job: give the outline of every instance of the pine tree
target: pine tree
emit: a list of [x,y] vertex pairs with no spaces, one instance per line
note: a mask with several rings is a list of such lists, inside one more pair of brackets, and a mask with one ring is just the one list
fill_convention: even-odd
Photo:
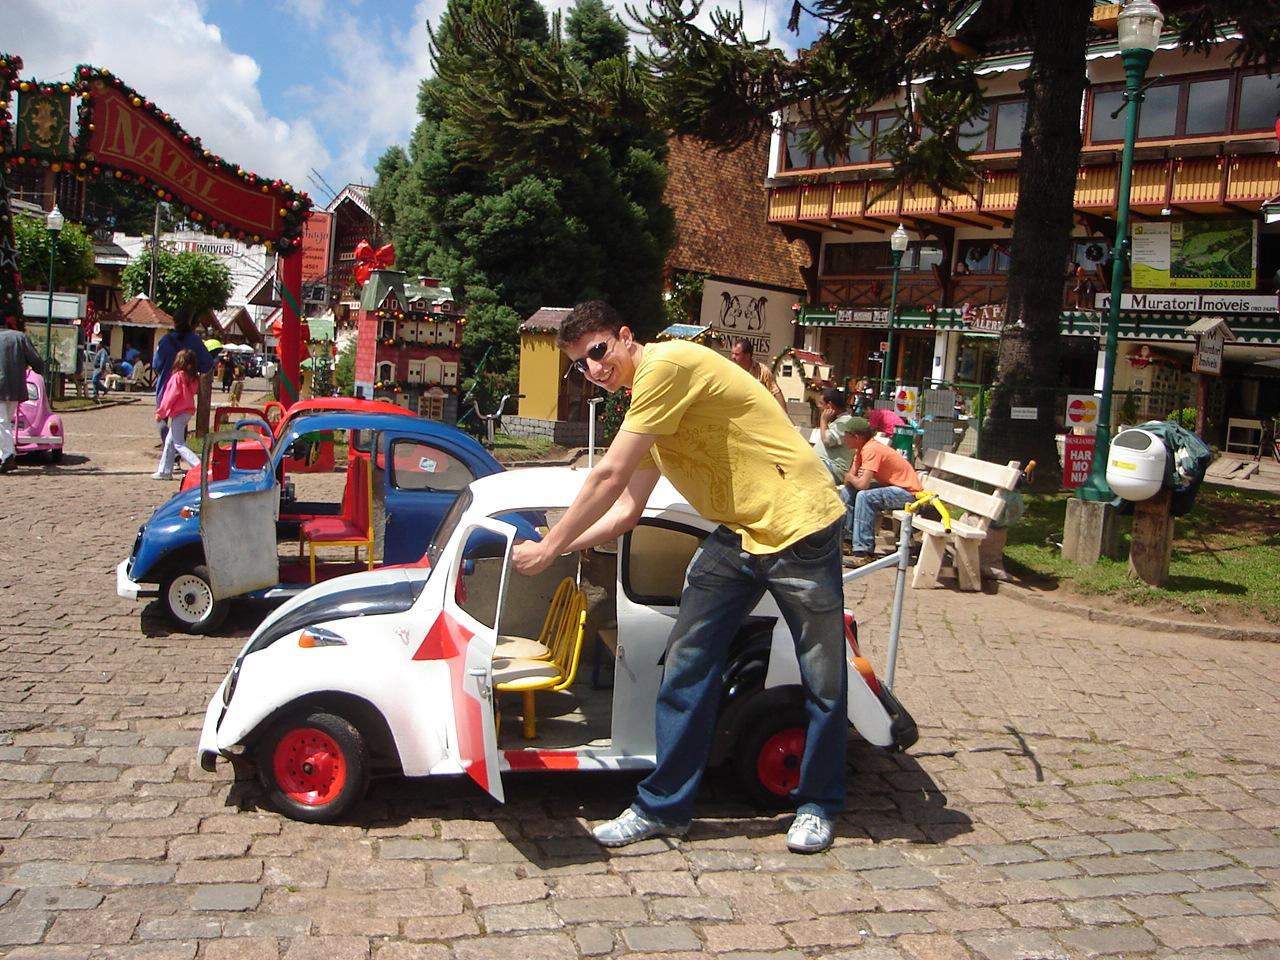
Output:
[[578,0],[563,31],[558,19],[549,27],[540,7],[529,0],[453,0],[431,33],[436,74],[420,86],[419,121],[406,150],[394,146],[380,158],[372,201],[395,241],[398,265],[442,278],[467,304],[464,361],[472,367],[488,352],[486,366],[504,386],[514,387],[520,321],[543,305],[563,306],[598,296],[609,300],[641,331],[654,332],[661,319],[662,266],[672,238],[672,214],[662,201],[665,178],[665,136],[643,104],[641,81],[627,55],[625,31],[598,0]]

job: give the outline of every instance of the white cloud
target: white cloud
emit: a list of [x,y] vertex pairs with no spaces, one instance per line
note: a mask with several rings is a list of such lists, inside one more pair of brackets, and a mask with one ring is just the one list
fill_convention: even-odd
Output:
[[0,5],[0,35],[5,36],[6,50],[24,57],[24,75],[43,80],[71,79],[74,66],[83,62],[110,69],[172,116],[211,151],[262,175],[290,180],[295,186],[305,187],[308,168],[327,165],[330,157],[311,120],[274,117],[265,107],[258,85],[262,70],[253,58],[228,49],[217,27],[205,21],[196,0],[114,0],[110,5],[95,3],[49,3],[45,0],[8,0]]

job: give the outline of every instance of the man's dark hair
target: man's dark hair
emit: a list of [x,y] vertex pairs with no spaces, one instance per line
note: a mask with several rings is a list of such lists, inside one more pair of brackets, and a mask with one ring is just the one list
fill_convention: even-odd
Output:
[[561,325],[557,337],[557,344],[563,347],[576,342],[585,336],[604,331],[608,331],[617,337],[625,321],[618,311],[604,301],[593,300],[575,305]]
[[192,330],[192,321],[190,317],[174,317],[174,332],[182,335],[188,333]]
[[737,338],[731,346],[738,348],[747,355],[754,356],[754,348],[751,340],[747,338]]
[[831,404],[838,411],[843,411],[847,409],[848,403],[845,392],[839,388],[831,387],[823,390],[821,396],[824,401]]

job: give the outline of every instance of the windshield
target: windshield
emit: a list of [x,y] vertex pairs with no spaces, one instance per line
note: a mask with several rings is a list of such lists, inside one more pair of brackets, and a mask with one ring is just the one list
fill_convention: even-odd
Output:
[[436,568],[442,551],[452,536],[461,518],[471,504],[473,499],[469,486],[459,494],[441,521],[434,534],[427,549],[427,557],[432,570]]

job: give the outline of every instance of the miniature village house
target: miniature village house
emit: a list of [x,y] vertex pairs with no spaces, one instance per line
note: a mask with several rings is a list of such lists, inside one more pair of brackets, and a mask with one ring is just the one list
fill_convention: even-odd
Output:
[[359,309],[354,311],[357,331],[356,378],[358,394],[388,400],[429,419],[451,423],[457,422],[461,356],[460,349],[465,319],[449,289],[426,277],[415,283],[407,282],[405,272],[384,269],[372,271],[362,289]]

